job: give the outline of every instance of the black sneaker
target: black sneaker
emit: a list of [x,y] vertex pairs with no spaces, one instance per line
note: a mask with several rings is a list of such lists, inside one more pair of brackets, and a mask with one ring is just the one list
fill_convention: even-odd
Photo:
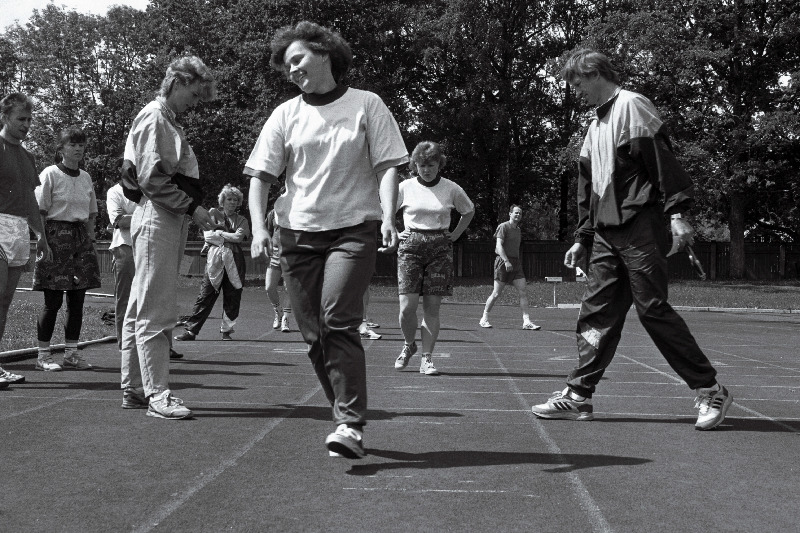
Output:
[[223,341],[232,341],[231,332],[221,332],[221,337]]
[[170,347],[170,351],[169,355],[170,359],[181,359],[185,356],[182,354],[177,352],[171,348]]

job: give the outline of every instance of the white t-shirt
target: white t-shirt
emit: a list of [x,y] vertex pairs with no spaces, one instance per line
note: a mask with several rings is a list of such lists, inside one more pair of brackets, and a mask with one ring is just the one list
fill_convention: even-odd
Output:
[[[125,197],[123,191],[121,184],[117,183],[107,191],[107,195],[106,204],[109,220],[113,224],[119,216],[132,215],[136,208],[137,204]],[[115,227],[111,243],[108,249],[113,249],[123,245],[132,246],[130,228]]]
[[91,214],[96,214],[98,210],[95,193],[91,178],[87,172],[80,170],[78,177],[73,177],[60,170],[57,165],[51,165],[43,170],[39,175],[40,185],[36,188],[35,192],[40,211],[47,212],[46,220],[55,220],[69,222],[86,222]]
[[461,186],[446,178],[440,178],[439,183],[431,187],[420,184],[416,177],[400,182],[398,200],[398,211],[402,211],[405,229],[429,230],[449,230],[452,209],[456,209],[462,215],[474,211],[474,205]]
[[310,105],[300,95],[278,106],[266,122],[246,164],[249,169],[277,176],[286,170],[286,191],[275,203],[276,223],[283,228],[307,231],[322,231],[352,226],[368,220],[381,220],[381,212],[377,173],[408,162],[408,154],[398,126],[390,111],[375,93],[349,88],[342,96],[327,105]]

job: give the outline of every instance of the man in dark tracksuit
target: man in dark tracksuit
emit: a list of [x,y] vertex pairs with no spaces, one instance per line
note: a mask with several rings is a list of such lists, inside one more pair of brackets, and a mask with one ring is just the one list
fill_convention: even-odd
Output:
[[693,229],[683,216],[692,203],[693,183],[675,157],[664,126],[653,104],[643,95],[620,89],[618,73],[605,55],[589,50],[580,50],[571,56],[561,73],[563,78],[596,109],[596,117],[590,125],[581,152],[579,166],[578,209],[579,217],[575,243],[565,255],[565,264],[572,269],[585,259],[587,249],[591,248],[587,286],[577,325],[578,365],[569,375],[566,388],[532,410],[538,417],[593,420],[591,396],[615,354],[627,312],[633,303],[643,326],[674,371],[697,393],[696,407],[700,410],[695,428],[704,430],[720,425],[732,401],[732,395],[715,380],[716,371],[699,347],[682,319],[667,302],[668,286],[667,261],[668,242],[664,218],[669,214],[672,234],[681,247],[693,243]]

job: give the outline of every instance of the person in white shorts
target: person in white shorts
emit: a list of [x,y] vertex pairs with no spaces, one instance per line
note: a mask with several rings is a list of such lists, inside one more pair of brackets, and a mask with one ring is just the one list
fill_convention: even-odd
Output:
[[[3,193],[0,197],[0,341],[4,334],[8,312],[20,277],[29,260],[30,247],[29,230],[33,230],[37,237],[37,256],[50,258],[42,220],[34,192],[39,183],[34,157],[20,144],[28,135],[32,120],[33,102],[23,93],[11,93],[0,100],[0,180],[0,189]],[[6,389],[11,384],[25,382],[25,377],[5,370],[0,366],[0,389]]]

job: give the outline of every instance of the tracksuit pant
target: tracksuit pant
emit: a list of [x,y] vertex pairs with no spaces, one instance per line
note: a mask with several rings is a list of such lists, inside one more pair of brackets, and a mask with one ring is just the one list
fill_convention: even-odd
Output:
[[[220,328],[220,332],[232,332],[239,314],[243,288],[235,288],[227,273],[223,273],[223,278],[219,290],[215,289],[206,272],[203,279],[200,290],[190,316],[185,323],[185,329],[197,336],[208,318],[221,291],[223,295],[223,315]],[[239,278],[243,283],[245,278],[245,262],[244,255],[240,252],[234,256]]]
[[667,237],[662,216],[659,209],[647,209],[623,227],[597,229],[590,258],[587,289],[584,295],[576,330],[579,359],[578,365],[569,375],[567,383],[571,389],[583,396],[590,397],[614,357],[628,310],[634,304],[641,323],[671,367],[692,389],[714,386],[716,371],[700,348],[683,320],[668,303]]

